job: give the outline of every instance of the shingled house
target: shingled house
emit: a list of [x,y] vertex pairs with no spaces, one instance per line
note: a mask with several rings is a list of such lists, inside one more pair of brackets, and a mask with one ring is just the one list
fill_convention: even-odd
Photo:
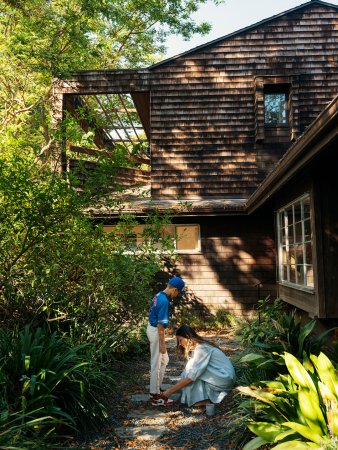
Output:
[[[138,171],[144,185],[149,182],[149,197],[137,198],[121,211],[94,211],[93,218],[104,222],[108,228],[114,224],[119,213],[135,212],[140,219],[152,209],[180,211],[174,214],[171,231],[177,238],[177,251],[182,255],[176,270],[187,282],[191,295],[212,310],[220,307],[242,314],[249,314],[258,298],[277,296],[306,312],[313,318],[338,318],[338,277],[334,268],[338,260],[337,155],[338,15],[338,6],[317,0],[312,0],[304,4],[147,68],[138,70],[88,71],[76,73],[69,80],[59,80],[54,84],[56,122],[61,119],[65,110],[72,111],[77,103],[85,104],[89,97],[96,98],[98,106],[103,96],[130,96],[150,148],[150,172]],[[99,149],[114,149],[112,130],[97,130],[96,143]],[[130,137],[131,126],[124,126],[125,136]],[[182,210],[178,206],[184,200],[189,206]],[[67,157],[63,154],[63,168],[67,168]],[[106,106],[102,109],[106,115],[113,113]],[[118,125],[112,126],[116,134]]]

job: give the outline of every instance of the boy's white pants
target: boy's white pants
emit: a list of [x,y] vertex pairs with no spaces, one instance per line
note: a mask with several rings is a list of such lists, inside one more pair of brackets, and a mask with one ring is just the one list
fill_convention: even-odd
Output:
[[155,394],[160,393],[160,387],[163,380],[166,367],[169,361],[168,353],[162,354],[159,350],[159,339],[158,328],[152,326],[148,323],[147,330],[147,336],[149,340],[150,344],[151,363],[150,382],[150,393]]

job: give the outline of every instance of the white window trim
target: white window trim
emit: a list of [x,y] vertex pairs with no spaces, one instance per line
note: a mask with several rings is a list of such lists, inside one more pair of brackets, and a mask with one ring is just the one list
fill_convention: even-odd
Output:
[[[282,280],[283,261],[282,248],[281,236],[280,219],[280,214],[286,210],[290,206],[307,198],[311,199],[310,194],[308,192],[297,198],[285,205],[281,208],[277,210],[277,226],[278,248],[278,283],[283,286],[285,286],[302,291],[313,294],[315,293],[315,286],[311,287],[291,282],[286,280]],[[302,236],[304,237],[304,222],[302,219]],[[312,223],[311,212],[310,217],[311,229],[312,227]],[[314,263],[312,260],[312,267],[314,270]],[[313,237],[311,242],[313,250]],[[288,274],[290,269],[287,265]],[[304,238],[303,239],[302,243],[304,247]],[[314,280],[315,283],[315,277]]]

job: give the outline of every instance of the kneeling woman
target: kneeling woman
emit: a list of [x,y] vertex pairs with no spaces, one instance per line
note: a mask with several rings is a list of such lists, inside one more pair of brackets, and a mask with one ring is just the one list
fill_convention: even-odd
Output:
[[188,361],[179,381],[174,385],[162,393],[163,402],[158,404],[168,404],[172,403],[171,399],[190,406],[200,406],[210,403],[220,403],[234,385],[235,381],[235,372],[232,364],[228,357],[218,347],[199,336],[193,329],[186,325],[182,325],[176,332],[177,344],[178,353],[184,356]]

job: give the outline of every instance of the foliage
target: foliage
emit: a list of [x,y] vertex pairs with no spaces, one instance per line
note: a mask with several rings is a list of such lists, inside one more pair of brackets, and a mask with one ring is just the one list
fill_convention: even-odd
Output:
[[282,313],[284,307],[283,302],[279,299],[272,301],[268,297],[257,302],[257,318],[242,323],[240,328],[238,331],[238,336],[242,344],[248,345],[259,342],[264,342],[267,340],[273,340],[275,331],[271,326],[272,321],[279,317]]
[[238,321],[234,314],[222,308],[218,309],[215,313],[211,313],[205,309],[195,309],[187,307],[184,302],[175,315],[175,323],[185,323],[197,330],[205,330],[209,329],[218,330],[224,330],[233,329],[237,327]]
[[66,427],[77,428],[85,432],[94,429],[98,429],[107,418],[107,412],[101,401],[112,390],[114,385],[113,374],[102,365],[87,358],[84,353],[84,346],[69,347],[59,335],[55,332],[51,334],[46,329],[38,328],[33,331],[27,325],[21,333],[16,331],[11,334],[1,329],[1,352],[2,356],[0,370],[0,394],[4,401],[1,426],[3,435],[10,440],[31,429],[30,438],[34,432],[40,438],[50,438],[56,431]]
[[[17,132],[18,126],[26,137],[34,130],[34,139],[33,144],[42,147],[48,144],[51,140],[49,118],[52,79],[56,77],[60,78],[69,76],[72,72],[87,69],[110,69],[146,66],[156,61],[164,49],[163,44],[168,33],[178,33],[188,38],[195,33],[205,34],[211,29],[207,23],[197,24],[191,16],[207,0],[166,0],[160,1],[140,0],[70,0],[64,3],[57,0],[33,0],[19,1],[3,0],[0,7],[0,32],[2,37],[0,47],[0,106],[2,127],[9,131]],[[26,144],[31,145],[29,139],[25,139]]]
[[275,381],[269,382],[260,387],[239,387],[238,390],[243,394],[251,397],[255,400],[251,404],[252,415],[257,419],[250,422],[248,428],[258,436],[244,446],[244,450],[251,450],[259,448],[266,444],[273,444],[273,448],[280,450],[294,448],[315,448],[320,449],[332,447],[334,438],[335,443],[338,435],[338,379],[335,368],[327,357],[322,353],[318,356],[312,355],[301,364],[294,356],[289,353],[285,352],[284,357],[289,375],[280,375]]
[[0,245],[2,249],[0,256],[0,316],[3,326],[12,327],[33,321],[36,326],[47,320],[52,325],[66,332],[70,330],[82,342],[91,342],[94,337],[97,345],[112,346],[119,339],[125,341],[132,324],[138,324],[145,315],[155,275],[163,266],[162,256],[155,247],[159,243],[169,251],[165,257],[170,258],[170,239],[160,237],[161,225],[169,220],[169,216],[155,215],[149,219],[145,232],[144,245],[140,248],[130,244],[130,238],[135,219],[129,216],[120,221],[117,231],[109,235],[103,233],[100,225],[89,221],[84,210],[93,197],[93,190],[80,196],[70,188],[67,181],[34,164],[34,159],[30,161],[13,152],[9,155],[0,154]]
[[331,355],[332,352],[327,344],[327,339],[333,329],[331,329],[319,334],[314,334],[313,331],[316,324],[314,320],[302,325],[295,317],[295,312],[287,314],[282,314],[277,320],[271,319],[271,326],[272,333],[269,339],[265,342],[256,342],[252,344],[253,351],[247,352],[239,361],[241,366],[241,371],[246,373],[246,377],[250,374],[256,380],[263,379],[257,377],[259,369],[266,372],[266,379],[270,379],[278,373],[284,373],[286,370],[284,358],[280,354],[286,351],[301,360],[312,354],[318,355],[321,351]]

